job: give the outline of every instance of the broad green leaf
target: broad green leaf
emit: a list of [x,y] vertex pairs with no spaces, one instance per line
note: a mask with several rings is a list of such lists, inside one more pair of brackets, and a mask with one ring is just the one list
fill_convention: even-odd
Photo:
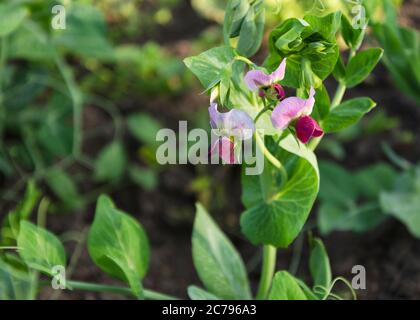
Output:
[[314,286],[321,286],[328,289],[331,284],[332,278],[331,268],[327,252],[323,243],[319,238],[315,238],[310,240],[311,251],[309,261],[309,267],[313,280]]
[[330,111],[329,115],[321,122],[321,126],[326,133],[336,132],[348,127],[353,124],[360,120],[363,116],[365,114],[371,110],[376,106],[376,103],[369,98],[353,98],[355,99],[348,100],[342,103]]
[[203,289],[193,285],[192,285],[188,287],[188,295],[191,300],[220,300],[218,297],[208,292]]
[[286,271],[281,271],[276,273],[273,279],[272,286],[269,295],[269,300],[308,300],[305,294],[301,288],[296,278],[295,278],[290,274]]
[[250,289],[244,264],[239,254],[226,236],[222,232],[204,209],[201,204],[197,204],[196,213],[192,237],[192,252],[194,265],[199,277],[209,292],[223,299],[251,299]]
[[324,161],[320,163],[321,179],[321,185],[319,197],[321,201],[318,214],[318,225],[322,234],[327,234],[335,230],[340,231],[344,231],[365,232],[375,227],[380,223],[385,220],[386,217],[380,209],[378,201],[379,194],[383,191],[390,190],[394,184],[396,176],[395,171],[388,165],[380,163],[352,172],[348,171],[336,164]]
[[19,249],[19,253],[21,257],[28,266],[34,269],[42,272],[48,275],[54,275],[53,270],[54,266],[66,266],[66,256],[64,248],[59,239],[52,233],[27,221],[21,221],[19,235],[17,241],[17,245]]
[[121,178],[124,173],[126,166],[127,161],[124,148],[121,142],[115,141],[105,147],[100,153],[95,163],[95,179],[99,181],[117,181]]
[[66,28],[62,30],[55,30],[53,34],[53,42],[56,46],[63,47],[70,52],[83,57],[100,59],[105,60],[112,60],[114,57],[114,52],[112,47],[107,38],[107,33],[105,21],[101,12],[92,6],[73,3],[66,14]]
[[344,40],[349,47],[355,50],[358,50],[362,44],[366,29],[367,28],[353,28],[353,27],[345,15],[342,15],[341,20],[342,24],[341,25],[341,32]]
[[396,181],[394,189],[391,191],[382,192],[380,196],[380,204],[383,211],[401,221],[415,237],[420,238],[420,167],[416,167],[401,175]]
[[34,273],[30,272],[26,272],[19,270],[11,265],[7,263],[0,258],[0,301],[5,300],[32,300],[36,298],[36,292],[37,290],[35,281],[35,277]]
[[383,54],[383,49],[379,48],[372,48],[359,52],[352,58],[350,60],[346,68],[346,74],[345,83],[348,88],[352,88],[365,80],[373,70],[377,64],[380,60]]
[[362,204],[353,203],[350,198],[347,204],[337,203],[325,201],[320,205],[318,213],[318,226],[322,235],[327,235],[334,231],[351,231],[360,233],[368,231],[374,228],[384,221],[387,218],[381,210],[378,202],[369,202]]
[[319,165],[321,175],[321,179],[319,197],[323,201],[339,203],[346,203],[350,199],[355,199],[357,195],[358,190],[354,183],[354,178],[352,174],[340,166],[334,163],[327,161],[321,161]]
[[[318,179],[317,174],[313,167],[306,161],[302,159],[297,161],[290,173],[290,178],[281,190],[274,194],[269,193],[267,198],[246,210],[241,217],[241,227],[242,231],[253,244],[270,244],[276,247],[285,247],[289,246],[300,232],[311,210],[318,191]],[[259,191],[258,196],[262,197],[261,189],[260,191],[253,181],[254,189]],[[245,180],[250,179],[254,178],[245,178]]]
[[381,191],[391,190],[394,184],[397,177],[397,173],[390,165],[383,163],[377,163],[377,164],[369,166],[358,171],[354,177],[354,181],[357,186],[358,192],[366,199],[377,200],[379,195]]
[[8,35],[17,29],[23,21],[28,14],[28,10],[25,7],[16,5],[11,3],[4,3],[0,5],[0,38]]
[[208,90],[219,83],[225,73],[231,74],[232,63],[235,55],[233,50],[231,47],[224,46],[213,48],[198,55],[184,59],[184,62],[189,69],[196,75],[205,89]]
[[19,29],[14,32],[13,37],[10,37],[8,49],[8,56],[11,58],[19,58],[38,61],[53,61],[55,53],[55,49],[49,40],[48,36],[41,26],[32,20],[26,20]]
[[305,146],[297,142],[292,135],[289,135],[280,142],[280,147],[287,151],[281,159],[288,172],[288,179],[281,187],[282,181],[281,172],[266,160],[262,174],[258,176],[252,176],[242,175],[242,201],[247,209],[241,216],[241,230],[253,244],[268,244],[278,247],[286,247],[294,240],[301,230],[311,210],[319,189],[319,178],[317,161],[313,153]]
[[49,170],[46,176],[46,181],[48,185],[57,197],[70,209],[76,209],[80,208],[83,204],[82,199],[78,192],[77,187],[73,179],[66,172],[58,168],[54,168]]
[[140,224],[130,216],[115,207],[111,199],[105,195],[101,195],[98,199],[95,214],[95,218],[88,236],[88,248],[90,256],[99,268],[110,275],[128,283],[134,295],[139,298],[143,296],[143,291],[141,282],[147,271],[149,264],[149,243],[145,232]]
[[139,112],[131,115],[128,117],[127,124],[130,131],[139,141],[147,145],[152,146],[157,146],[156,136],[157,132],[163,127],[157,120],[148,114]]

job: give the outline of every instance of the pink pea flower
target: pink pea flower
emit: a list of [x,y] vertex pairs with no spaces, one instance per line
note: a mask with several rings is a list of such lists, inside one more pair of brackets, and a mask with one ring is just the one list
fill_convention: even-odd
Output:
[[274,72],[270,74],[266,74],[263,70],[249,70],[245,76],[244,80],[249,89],[253,91],[257,91],[261,97],[265,97],[265,89],[272,87],[277,92],[277,96],[280,100],[280,98],[284,98],[285,94],[284,93],[284,89],[278,84],[276,82],[282,81],[285,75],[286,65],[286,57],[280,64],[278,68]]
[[210,149],[210,154],[218,154],[221,159],[230,164],[235,163],[234,152],[235,145],[233,139],[241,140],[239,141],[250,139],[255,131],[255,126],[252,118],[244,111],[237,109],[233,109],[225,113],[220,113],[217,109],[217,104],[212,102],[209,108],[210,124],[215,134],[219,136],[219,137],[212,145]]
[[286,129],[293,121],[297,120],[296,125],[296,131],[298,139],[303,143],[307,143],[312,137],[318,137],[324,134],[322,130],[313,118],[309,117],[312,112],[315,102],[315,89],[311,87],[308,99],[304,99],[296,97],[290,97],[285,99],[277,104],[272,113],[271,118],[272,123],[275,128],[282,130]]

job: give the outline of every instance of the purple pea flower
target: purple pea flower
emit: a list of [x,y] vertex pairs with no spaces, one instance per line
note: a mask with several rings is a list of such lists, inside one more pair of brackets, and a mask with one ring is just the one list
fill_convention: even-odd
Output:
[[323,131],[318,124],[312,117],[308,116],[303,116],[297,120],[295,127],[297,136],[300,141],[305,144],[313,137],[318,137],[322,136],[323,132]]
[[307,143],[312,137],[318,137],[324,134],[322,130],[314,119],[309,116],[312,112],[315,102],[315,90],[311,87],[308,99],[304,99],[297,97],[290,97],[285,99],[277,104],[272,113],[271,118],[272,123],[275,128],[283,130],[289,126],[291,122],[297,120],[295,127],[298,139],[303,143]]
[[267,74],[261,70],[249,70],[245,76],[244,80],[249,89],[253,91],[258,91],[260,97],[265,97],[267,88],[273,88],[276,93],[278,99],[282,99],[286,96],[284,90],[281,85],[276,83],[284,79],[286,67],[286,57],[280,64],[278,68],[271,74]]
[[209,108],[210,124],[215,134],[219,136],[219,137],[212,145],[210,149],[210,154],[218,154],[221,159],[230,164],[235,163],[234,152],[235,145],[232,139],[233,138],[244,140],[251,138],[256,129],[252,118],[244,111],[237,109],[233,109],[225,113],[220,113],[217,109],[217,104],[212,102]]

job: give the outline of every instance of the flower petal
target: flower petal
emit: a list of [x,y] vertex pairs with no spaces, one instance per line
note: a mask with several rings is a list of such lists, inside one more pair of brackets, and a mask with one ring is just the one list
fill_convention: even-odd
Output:
[[257,91],[259,87],[269,86],[271,83],[271,77],[265,73],[261,70],[251,70],[249,71],[248,71],[244,78],[244,80],[246,84],[251,91]]
[[213,129],[217,129],[222,136],[229,137],[233,136],[238,138],[244,140],[251,138],[255,130],[255,126],[253,120],[245,111],[237,109],[233,109],[226,113],[222,113],[218,112],[217,108],[217,104],[213,103],[209,108],[210,123]]
[[210,107],[208,109],[209,113],[210,123],[212,129],[217,129],[221,124],[220,114],[217,110],[217,103],[211,103]]
[[279,100],[283,100],[285,98],[286,94],[284,89],[281,85],[276,83],[276,84],[273,85],[273,87],[277,95],[277,97]]
[[278,67],[274,72],[269,75],[270,79],[271,84],[272,83],[280,81],[284,79],[286,67],[286,58],[284,58]]
[[322,129],[320,128],[318,124],[312,117],[308,116],[304,116],[300,118],[299,118],[297,122],[295,127],[297,136],[300,141],[305,144],[313,137],[318,137],[322,135],[323,133]]
[[303,115],[308,115],[312,113],[313,108],[315,101],[314,97],[315,91],[312,87],[310,90],[310,95],[308,99],[303,99],[296,97],[290,97],[285,99],[278,104],[273,111],[271,117],[272,123],[275,128],[283,130],[288,126],[291,121],[298,118]]
[[234,150],[234,144],[229,138],[225,137],[221,137],[214,142],[210,150],[210,154],[212,155],[217,154],[224,162],[225,163],[230,164],[234,164],[235,163]]

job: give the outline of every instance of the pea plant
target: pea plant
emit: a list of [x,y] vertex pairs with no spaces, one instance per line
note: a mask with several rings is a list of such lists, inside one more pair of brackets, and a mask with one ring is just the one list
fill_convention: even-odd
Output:
[[[335,12],[321,17],[312,15],[287,19],[270,31],[268,39],[268,55],[262,65],[258,65],[250,59],[260,48],[264,33],[265,14],[263,1],[233,0],[227,4],[223,29],[224,45],[185,59],[185,64],[193,72],[210,95],[209,110],[209,122],[218,138],[210,149],[210,153],[221,158],[225,164],[241,165],[240,153],[243,140],[251,140],[264,156],[263,171],[257,175],[246,175],[247,163],[242,164],[242,201],[245,208],[240,220],[242,233],[254,246],[262,246],[262,267],[258,287],[254,295],[242,257],[201,204],[197,204],[192,236],[192,255],[195,268],[204,288],[193,285],[187,288],[190,299],[249,299],[302,300],[342,299],[350,296],[334,291],[336,283],[341,281],[348,285],[353,299],[355,291],[344,277],[333,278],[327,253],[321,239],[310,236],[309,270],[312,277],[312,284],[307,284],[288,271],[276,269],[277,250],[287,248],[301,234],[318,194],[320,181],[317,158],[314,152],[324,136],[342,130],[358,121],[376,105],[369,97],[362,97],[343,101],[346,90],[363,82],[370,74],[382,56],[382,48],[372,48],[361,50],[365,29],[355,29],[341,12]],[[2,237],[7,236],[7,248],[17,248],[17,252],[3,250],[0,256],[0,299],[35,298],[41,287],[50,285],[59,289],[109,292],[141,299],[177,299],[169,295],[153,291],[142,285],[148,270],[150,254],[149,241],[143,226],[128,214],[117,208],[109,196],[101,195],[97,202],[94,220],[88,232],[86,244],[93,263],[105,273],[124,282],[127,286],[115,286],[77,281],[71,277],[76,251],[68,262],[63,239],[44,229],[42,201],[38,207],[38,225],[29,222],[33,210],[39,201],[40,193],[34,183],[29,181],[24,199],[5,219]],[[337,89],[331,101],[324,82],[331,75],[337,80]],[[337,40],[340,36],[349,48],[348,59],[341,59]],[[224,107],[230,112],[220,112]]]

